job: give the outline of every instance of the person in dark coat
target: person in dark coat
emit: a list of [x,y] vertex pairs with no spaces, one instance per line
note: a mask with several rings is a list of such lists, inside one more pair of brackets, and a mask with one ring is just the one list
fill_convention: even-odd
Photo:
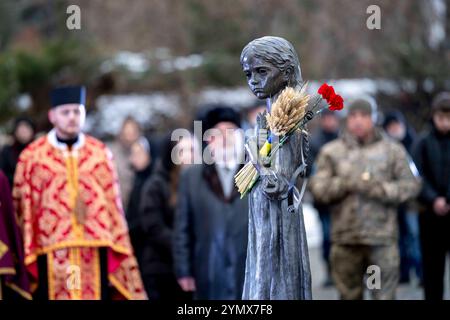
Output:
[[[207,131],[204,136],[209,136],[207,148],[204,153],[203,164],[194,165],[183,172],[180,179],[179,198],[175,221],[174,246],[175,272],[181,287],[186,291],[194,291],[194,299],[221,300],[239,300],[242,296],[247,248],[248,228],[248,201],[240,199],[240,195],[234,184],[234,176],[241,167],[243,160],[243,135],[235,133],[240,124],[239,116],[232,108],[218,106],[211,109],[206,115],[202,128]],[[211,150],[212,158],[204,155]],[[212,136],[207,135],[212,132]],[[216,130],[207,130],[211,128]]]
[[[130,234],[147,294],[150,300],[190,300],[192,295],[183,291],[177,282],[174,272],[173,259],[173,228],[175,211],[178,195],[177,196],[178,182],[181,168],[189,165],[191,161],[190,154],[199,150],[192,136],[177,143],[168,136],[163,139],[160,148],[160,156],[150,177],[144,183],[138,206],[138,215],[129,222]],[[175,147],[181,148],[184,158],[175,163],[171,157],[172,151]]]
[[13,139],[13,143],[4,147],[0,154],[0,169],[2,169],[8,180],[9,185],[13,186],[13,180],[16,167],[20,153],[24,150],[27,145],[34,140],[35,133],[36,129],[34,124],[29,118],[25,117],[18,117],[15,121],[13,127],[12,133]]
[[440,93],[432,102],[432,125],[431,130],[421,135],[416,144],[413,152],[416,165],[423,179],[423,187],[418,199],[422,207],[419,217],[420,235],[422,248],[425,300],[442,300],[444,291],[445,260],[450,250],[450,92]]
[[[414,270],[419,281],[422,282],[422,272],[419,234],[418,217],[416,211],[411,211],[408,203],[403,203],[398,208],[399,241],[400,257],[400,283],[410,283],[410,271]],[[402,144],[410,155],[412,146],[416,136],[414,129],[408,125],[404,116],[400,111],[393,111],[385,114],[383,123],[383,127],[389,137]]]
[[[150,300],[187,300],[191,298],[191,294],[183,292],[177,281],[174,273],[173,258],[173,233],[174,213],[177,201],[177,190],[180,171],[182,167],[187,166],[192,162],[190,155],[199,150],[192,137],[185,138],[177,143],[168,136],[162,140],[160,157],[151,176],[145,181],[139,199],[135,199],[132,194],[130,201],[130,205],[135,202],[139,209],[137,215],[132,215],[129,224],[130,234],[137,258],[146,291]],[[178,158],[177,164],[171,159],[172,151],[176,146],[181,152],[184,158]]]
[[150,150],[150,145],[148,141],[145,137],[141,137],[131,145],[129,160],[134,173],[133,185],[129,197],[129,201],[126,210],[126,218],[128,224],[132,224],[135,220],[139,218],[139,208],[141,201],[142,190],[145,183],[150,176],[152,167],[152,160]]

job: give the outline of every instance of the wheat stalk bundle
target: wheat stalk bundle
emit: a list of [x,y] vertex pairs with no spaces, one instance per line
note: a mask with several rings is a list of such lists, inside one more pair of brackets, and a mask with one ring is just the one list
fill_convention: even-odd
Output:
[[[270,114],[265,115],[272,135],[283,137],[290,134],[297,129],[298,124],[301,122],[305,115],[310,96],[306,94],[306,85],[303,85],[299,91],[291,87],[288,87],[283,90],[276,101],[273,105]],[[256,162],[256,159],[252,159],[253,161],[248,162],[235,176],[235,182],[242,199],[249,190],[250,190],[259,178],[259,173],[252,162]],[[269,139],[261,149],[259,154],[264,157],[269,156],[271,149],[271,139]],[[273,155],[278,148],[276,150],[272,150],[272,155]]]
[[310,96],[305,94],[306,86],[303,86],[299,92],[292,87],[288,87],[283,90],[274,104],[270,113],[266,115],[266,117],[271,133],[281,137],[284,136],[292,130],[302,119],[304,117]]

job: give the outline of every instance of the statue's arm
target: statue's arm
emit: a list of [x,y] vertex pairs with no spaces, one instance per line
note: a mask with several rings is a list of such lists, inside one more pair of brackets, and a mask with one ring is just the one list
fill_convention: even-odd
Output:
[[296,132],[289,139],[283,147],[288,148],[297,154],[290,157],[282,158],[281,161],[281,166],[293,166],[292,170],[283,170],[283,172],[292,172],[293,176],[286,176],[279,170],[269,168],[262,176],[262,184],[263,192],[269,199],[282,199],[286,198],[290,189],[296,185],[298,176],[302,177],[306,176],[308,151],[308,142],[307,137],[304,133]]

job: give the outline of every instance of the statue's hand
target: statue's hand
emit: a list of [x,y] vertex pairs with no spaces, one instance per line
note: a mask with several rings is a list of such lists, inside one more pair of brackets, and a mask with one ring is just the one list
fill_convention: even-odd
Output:
[[257,122],[256,128],[258,145],[258,149],[260,149],[265,143],[268,137],[269,133],[269,129],[266,117],[267,115],[267,111],[258,114],[256,122]]
[[249,158],[246,160],[250,161],[255,162],[258,160],[258,153],[259,155],[258,148],[256,138],[252,137],[253,138],[249,138],[247,142],[248,148],[246,148],[248,155]]
[[258,113],[256,120],[257,128],[260,129],[268,129],[268,125],[266,115],[267,117],[267,111],[265,111],[261,113]]
[[275,172],[271,171],[270,174],[264,175],[262,177],[262,189],[263,193],[268,199],[273,200],[281,200],[287,198],[289,187],[288,181],[284,177],[280,176]]

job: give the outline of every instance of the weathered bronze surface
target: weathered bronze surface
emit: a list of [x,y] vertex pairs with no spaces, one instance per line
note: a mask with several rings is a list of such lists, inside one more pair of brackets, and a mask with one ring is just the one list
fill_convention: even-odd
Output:
[[[307,242],[301,203],[299,203],[297,185],[297,173],[302,179],[305,171],[308,143],[306,133],[298,131],[279,149],[270,166],[261,159],[260,178],[249,194],[249,233],[243,299],[273,300],[278,299],[311,299],[311,278]],[[294,48],[287,40],[277,37],[264,37],[252,41],[243,50],[241,56],[241,64],[251,90],[259,99],[268,99],[269,106],[276,100],[280,92],[287,86],[298,88],[303,84],[299,60]],[[247,139],[251,150],[259,150],[264,142],[268,130],[264,115],[260,113],[254,136]],[[255,159],[258,155],[256,151],[251,158]]]

